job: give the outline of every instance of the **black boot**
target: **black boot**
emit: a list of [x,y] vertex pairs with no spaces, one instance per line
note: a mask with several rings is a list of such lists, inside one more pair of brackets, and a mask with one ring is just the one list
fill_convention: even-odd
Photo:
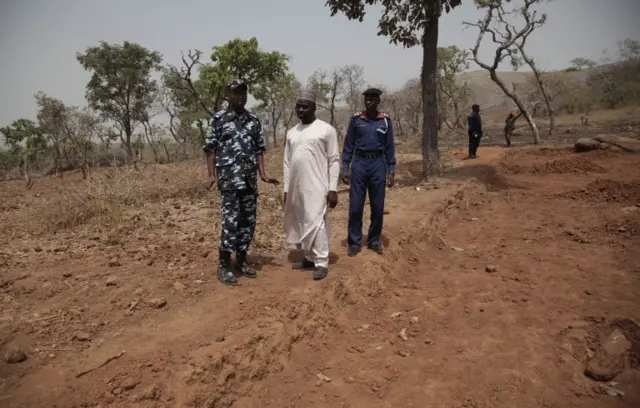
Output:
[[247,253],[237,252],[236,255],[236,261],[235,265],[237,270],[243,274],[243,276],[250,278],[256,278],[257,274],[255,270],[250,266],[247,260]]
[[218,278],[221,283],[228,285],[237,285],[237,280],[231,268],[231,253],[224,251],[219,251],[219,257]]

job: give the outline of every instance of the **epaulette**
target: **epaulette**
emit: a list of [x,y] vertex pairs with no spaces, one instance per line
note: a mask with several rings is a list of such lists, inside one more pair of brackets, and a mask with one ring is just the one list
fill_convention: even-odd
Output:
[[217,120],[221,118],[225,115],[227,111],[223,109],[223,110],[218,111],[213,114],[212,119],[213,120]]

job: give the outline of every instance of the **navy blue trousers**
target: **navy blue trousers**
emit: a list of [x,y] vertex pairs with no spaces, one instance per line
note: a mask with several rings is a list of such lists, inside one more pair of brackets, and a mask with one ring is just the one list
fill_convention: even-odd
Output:
[[379,243],[383,225],[384,206],[386,181],[386,163],[384,157],[373,158],[369,159],[355,156],[351,164],[351,172],[349,214],[348,225],[348,246],[361,246],[363,219],[363,212],[367,192],[368,192],[371,212],[370,225],[367,240],[368,245]]

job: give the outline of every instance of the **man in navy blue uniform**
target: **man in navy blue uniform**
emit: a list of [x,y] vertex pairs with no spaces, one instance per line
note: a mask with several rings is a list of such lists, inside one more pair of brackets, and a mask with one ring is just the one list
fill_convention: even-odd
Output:
[[480,144],[480,141],[483,135],[482,124],[480,114],[480,108],[478,104],[474,104],[472,107],[472,111],[468,118],[468,126],[469,148],[469,159],[477,158],[477,150]]
[[393,128],[391,118],[384,113],[378,111],[382,90],[371,88],[363,92],[365,111],[354,114],[349,123],[344,143],[342,156],[343,166],[343,182],[350,185],[350,195],[348,229],[348,256],[356,256],[361,251],[362,227],[362,222],[365,199],[368,190],[371,212],[371,217],[367,240],[367,247],[381,255],[383,249],[380,240],[383,224],[385,193],[385,186],[394,186],[394,177],[396,161]]

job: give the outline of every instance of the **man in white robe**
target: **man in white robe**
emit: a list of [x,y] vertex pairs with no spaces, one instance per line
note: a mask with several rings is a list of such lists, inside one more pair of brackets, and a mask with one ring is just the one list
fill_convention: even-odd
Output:
[[338,201],[337,190],[340,167],[340,155],[336,130],[328,123],[316,118],[316,98],[313,92],[307,91],[302,93],[296,102],[296,113],[301,122],[287,133],[284,155],[284,227],[288,246],[304,251],[304,261],[292,265],[294,269],[314,269],[313,280],[321,280],[328,275],[329,251],[328,208],[335,208]]

